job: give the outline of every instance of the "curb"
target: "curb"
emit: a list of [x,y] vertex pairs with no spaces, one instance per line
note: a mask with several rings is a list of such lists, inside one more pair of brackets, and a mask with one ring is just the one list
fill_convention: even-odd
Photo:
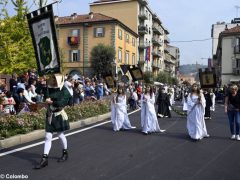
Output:
[[[43,129],[39,130],[36,130],[32,132],[26,134],[18,135],[2,140],[0,140],[0,149],[9,148],[18,145],[22,144],[36,140],[43,138],[44,138],[45,134],[45,130]],[[106,120],[106,119],[110,118],[111,114],[110,112],[105,114],[92,117],[74,122],[70,122],[70,130],[71,130],[83,127],[91,124],[96,123],[100,121]]]

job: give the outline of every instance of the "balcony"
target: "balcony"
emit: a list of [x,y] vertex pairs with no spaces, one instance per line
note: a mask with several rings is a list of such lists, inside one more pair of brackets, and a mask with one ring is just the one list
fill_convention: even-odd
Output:
[[138,28],[138,34],[141,35],[148,34],[148,28],[147,27],[143,25],[139,25]]
[[239,77],[240,73],[240,67],[236,68],[233,68],[233,73],[234,75],[238,75]]
[[149,45],[150,44],[145,41],[143,42],[140,41],[139,43],[139,47],[138,45],[139,49],[146,49]]
[[163,41],[159,40],[159,38],[153,37],[152,40],[153,45],[156,46],[162,46],[162,42]]
[[148,1],[146,0],[138,0],[140,4],[145,6],[148,5]]
[[70,46],[78,46],[80,42],[80,40],[78,36],[71,36],[67,38],[67,41]]
[[141,10],[139,16],[138,14],[139,19],[143,20],[147,20],[148,18],[148,17],[147,13],[146,13],[142,11]]
[[153,68],[157,69],[161,69],[160,63],[156,61],[153,61],[152,66]]
[[164,34],[163,33],[160,27],[156,25],[153,25],[152,29],[153,31],[153,33],[160,35]]
[[164,42],[166,43],[170,43],[170,39],[165,35],[164,36]]
[[161,52],[156,50],[153,50],[152,53],[153,56],[156,57],[161,57]]
[[169,46],[168,48],[165,44],[164,48],[164,52],[169,53],[170,51],[169,50]]
[[142,56],[139,57],[138,65],[143,66],[145,63],[145,58]]
[[234,49],[234,54],[240,54],[240,46],[238,45],[239,46],[235,46]]

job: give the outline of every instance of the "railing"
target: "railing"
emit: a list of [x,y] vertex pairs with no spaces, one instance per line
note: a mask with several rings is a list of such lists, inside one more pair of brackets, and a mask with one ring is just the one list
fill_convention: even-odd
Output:
[[145,41],[143,42],[139,42],[139,47],[140,49],[144,49],[148,47],[149,45],[149,43]]
[[238,45],[239,46],[235,46],[234,49],[234,54],[240,54],[240,46]]
[[152,28],[153,32],[158,34],[161,35],[163,34],[163,32],[159,26],[155,25],[153,25]]
[[169,40],[168,36],[164,35],[164,42],[169,43],[170,43],[170,38]]
[[140,11],[140,15],[139,13],[138,17],[143,20],[147,20],[148,18],[148,14],[146,12],[142,11]]
[[162,42],[159,38],[153,37],[152,39],[152,43],[155,45],[157,45],[162,46]]
[[138,28],[138,33],[141,34],[148,34],[148,28],[147,27],[143,25],[139,25]]
[[156,56],[161,57],[161,52],[156,50],[153,50],[152,53],[153,56]]

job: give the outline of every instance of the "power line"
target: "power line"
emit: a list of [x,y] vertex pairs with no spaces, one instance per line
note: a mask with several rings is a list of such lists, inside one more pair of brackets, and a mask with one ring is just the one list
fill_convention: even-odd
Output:
[[189,40],[175,41],[171,41],[171,43],[181,43],[194,42],[199,42],[206,41],[214,39],[219,39],[217,38],[208,38],[204,39],[200,39],[194,40]]

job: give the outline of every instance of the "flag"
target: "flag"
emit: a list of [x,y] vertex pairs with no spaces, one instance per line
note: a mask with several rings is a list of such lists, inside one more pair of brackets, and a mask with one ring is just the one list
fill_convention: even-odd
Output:
[[146,49],[146,52],[145,61],[150,61],[150,47],[149,45]]

